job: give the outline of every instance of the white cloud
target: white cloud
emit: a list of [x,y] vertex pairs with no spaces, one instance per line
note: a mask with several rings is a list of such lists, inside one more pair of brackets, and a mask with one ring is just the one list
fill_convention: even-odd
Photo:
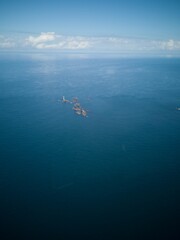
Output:
[[171,39],[167,41],[161,41],[160,44],[160,48],[164,50],[173,50],[180,49],[180,41],[176,41],[172,39]]
[[54,41],[56,38],[56,36],[54,32],[50,32],[44,33],[42,32],[39,36],[35,37],[36,36],[29,36],[26,40],[27,44],[32,44],[30,45],[35,46],[39,44],[39,43],[43,43],[51,41]]
[[74,39],[70,41],[66,41],[68,42],[64,45],[65,48],[70,49],[84,49],[89,48],[91,44],[90,43],[88,40],[82,40]]
[[29,36],[26,40],[26,44],[38,49],[70,49],[72,50],[89,48],[90,47],[90,43],[88,40],[88,38],[75,36],[69,37],[64,36],[60,35],[57,35],[53,32],[49,32],[45,33],[42,33],[38,36]]
[[125,49],[143,51],[160,50],[164,50],[168,51],[172,50],[172,51],[176,50],[180,50],[180,41],[176,41],[172,39],[164,41],[165,40],[153,40],[145,39],[121,38],[110,38],[109,37],[108,42],[111,43],[111,46],[118,49]]
[[2,35],[0,35],[0,48],[4,49],[8,48],[12,48],[15,47],[16,44],[15,43],[11,38],[8,38]]

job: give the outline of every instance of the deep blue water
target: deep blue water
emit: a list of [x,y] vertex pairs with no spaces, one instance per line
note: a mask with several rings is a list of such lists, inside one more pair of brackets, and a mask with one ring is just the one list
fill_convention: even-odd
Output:
[[[1,239],[63,239],[91,239],[95,240],[118,239],[180,239],[180,232],[179,228],[180,218],[180,113],[176,108],[180,105],[180,59],[122,59],[115,57],[89,57],[85,55],[72,55],[56,56],[52,54],[4,54],[0,56],[0,175]],[[72,109],[72,105],[64,104],[58,101],[63,95],[69,100],[76,96],[84,107],[88,109],[88,119],[75,115]]]

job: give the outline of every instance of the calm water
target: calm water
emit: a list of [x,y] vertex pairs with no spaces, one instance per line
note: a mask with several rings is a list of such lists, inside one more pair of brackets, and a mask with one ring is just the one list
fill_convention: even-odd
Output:
[[[72,56],[74,55],[59,56],[40,54],[4,54],[0,58],[0,180],[1,232],[4,239],[63,239],[91,239],[95,240],[114,239],[179,239],[180,183],[180,111],[175,110],[180,104],[180,59],[121,59],[109,57],[95,58],[84,55]],[[58,101],[64,94],[67,99],[77,96],[83,106],[89,110],[87,119],[73,114],[72,105],[62,104]]]

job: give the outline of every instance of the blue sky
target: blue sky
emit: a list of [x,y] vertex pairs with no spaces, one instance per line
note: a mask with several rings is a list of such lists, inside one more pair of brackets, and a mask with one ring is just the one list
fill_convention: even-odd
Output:
[[180,9],[180,2],[176,0],[153,0],[149,1],[135,0],[59,0],[33,0],[29,1],[23,0],[0,0],[0,49],[26,49],[49,50],[58,49],[59,51],[64,50],[100,51],[137,52],[145,52],[149,54],[157,52],[163,52],[166,54],[177,54],[180,50],[180,19],[179,15]]

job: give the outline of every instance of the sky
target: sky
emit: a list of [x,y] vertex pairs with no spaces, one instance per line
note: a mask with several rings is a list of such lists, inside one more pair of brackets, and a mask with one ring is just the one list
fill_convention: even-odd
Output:
[[150,1],[140,0],[49,0],[0,0],[0,50],[8,50],[12,51],[16,50],[51,51],[55,50],[60,51],[115,52],[122,53],[153,54],[180,55],[180,1],[176,0],[152,0]]

